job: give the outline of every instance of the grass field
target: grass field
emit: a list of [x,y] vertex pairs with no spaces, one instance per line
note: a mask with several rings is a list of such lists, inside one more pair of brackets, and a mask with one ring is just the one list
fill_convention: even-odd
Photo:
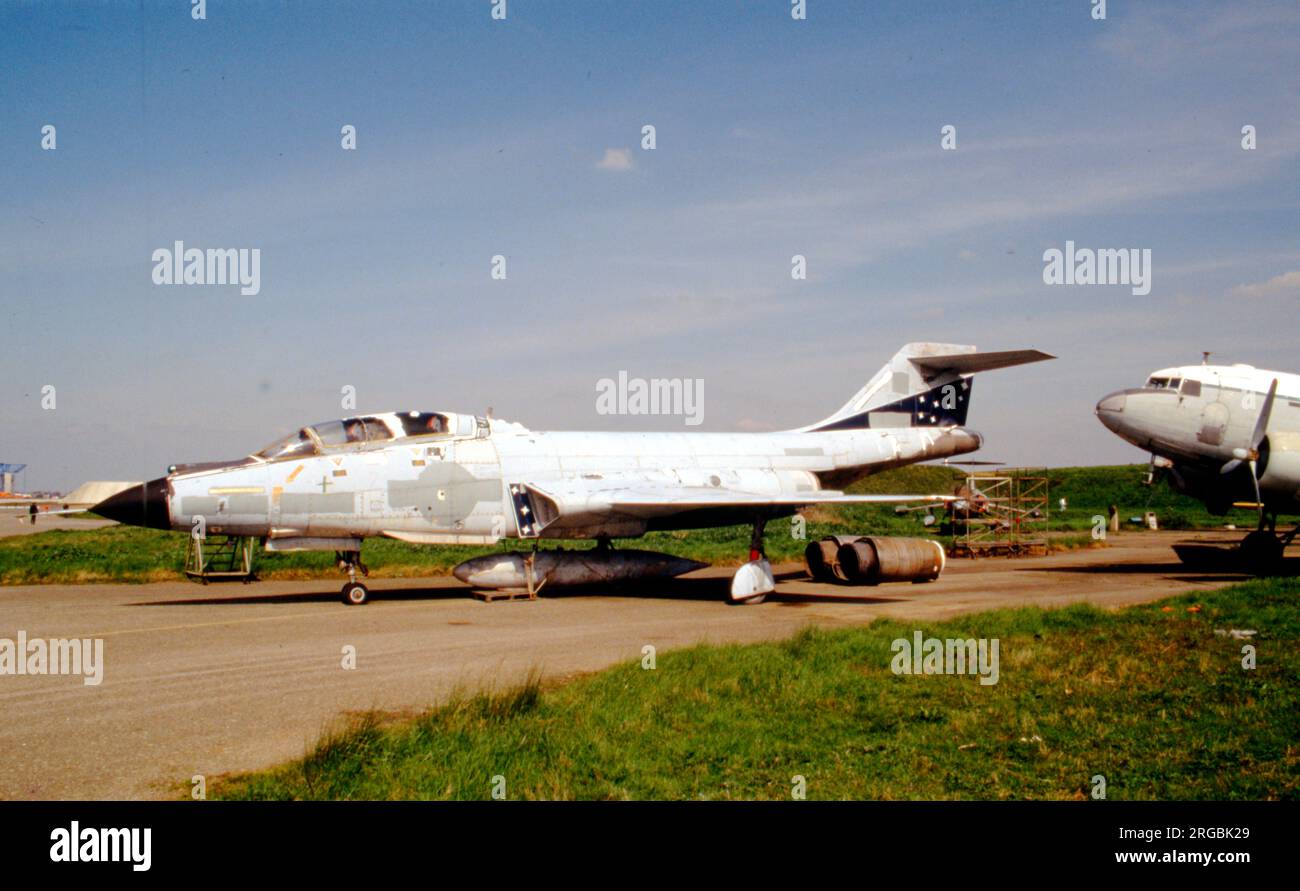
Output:
[[[1094,775],[1104,775],[1109,799],[1297,799],[1300,792],[1300,580],[1275,578],[1109,613],[1086,606],[992,612],[922,626],[883,621],[852,630],[806,631],[783,643],[695,648],[659,654],[654,671],[628,663],[547,691],[535,682],[500,694],[463,697],[413,720],[390,721],[371,713],[323,739],[305,759],[268,772],[225,778],[208,787],[210,797],[233,799],[478,799],[492,797],[493,777],[504,777],[505,797],[516,799],[789,799],[797,774],[811,799],[1079,799],[1089,796]],[[920,629],[927,637],[998,638],[1001,660],[999,683],[984,687],[972,676],[894,674],[890,671],[891,643]],[[1215,634],[1215,629],[1257,629],[1258,668],[1243,669],[1242,641]]]
[[[181,577],[186,545],[185,534],[126,527],[109,527],[96,530],[59,530],[0,539],[0,584],[161,581]],[[1175,493],[1163,484],[1142,486],[1146,465],[1046,470],[1051,486],[1050,528],[1065,547],[1083,543],[1096,515],[1105,515],[1110,504],[1118,504],[1124,521],[1147,510],[1156,511],[1164,528],[1210,528],[1233,522],[1250,525],[1254,515],[1239,511],[1224,519],[1211,516],[1199,502]],[[790,520],[775,521],[768,526],[767,551],[773,561],[801,559],[806,541],[833,534],[930,535],[918,513],[898,515],[891,506],[816,507],[806,512],[805,539],[794,538]],[[408,577],[444,574],[461,561],[493,549],[412,545],[387,539],[369,539],[364,546],[364,560],[376,577]],[[720,565],[736,565],[746,558],[749,528],[738,526],[685,532],[653,533],[627,545],[665,552]],[[932,465],[918,465],[878,474],[855,485],[851,491],[875,493],[947,493],[963,477],[959,469]],[[334,578],[338,575],[330,552],[257,553],[256,572],[263,579]],[[1059,497],[1067,497],[1068,509],[1062,514],[1055,510]],[[516,550],[520,543],[506,540],[496,550]]]

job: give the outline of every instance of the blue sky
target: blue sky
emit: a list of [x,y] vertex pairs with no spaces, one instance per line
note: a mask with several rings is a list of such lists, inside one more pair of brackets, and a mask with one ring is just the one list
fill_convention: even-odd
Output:
[[[490,19],[491,3],[209,3],[204,22],[183,1],[0,5],[0,299],[7,341],[0,362],[0,460],[28,463],[26,489],[69,488],[85,478],[142,479],[160,475],[168,463],[243,455],[291,427],[341,415],[340,387],[355,386],[360,411],[399,408],[486,409],[539,429],[684,429],[681,419],[597,415],[595,382],[618,374],[704,379],[704,430],[790,428],[830,414],[905,341],[934,340],[1048,350],[1059,361],[981,376],[969,423],[986,435],[985,457],[1033,465],[1144,460],[1093,418],[1095,400],[1158,367],[1215,357],[1294,371],[1300,285],[1300,7],[1295,3],[1109,2],[1106,21],[1093,21],[1088,0],[1019,3],[809,2],[807,21],[793,21],[788,2],[576,2],[509,0],[505,22]],[[236,287],[155,287],[151,253],[180,239],[189,246],[260,248],[262,291],[242,297]],[[1152,249],[1153,290],[1143,298],[1120,286],[1045,286],[1042,252],[1069,239],[1081,246]],[[957,126],[957,151],[940,150],[940,127]],[[790,257],[808,257],[808,280],[791,280]],[[492,255],[507,256],[508,280],[489,278]],[[357,127],[357,151],[340,149],[342,125]],[[41,150],[42,125],[57,126],[57,150]],[[656,150],[640,149],[642,125],[657,127]],[[57,409],[41,410],[41,386],[56,386]],[[1240,129],[1257,127],[1258,148],[1242,151]]]

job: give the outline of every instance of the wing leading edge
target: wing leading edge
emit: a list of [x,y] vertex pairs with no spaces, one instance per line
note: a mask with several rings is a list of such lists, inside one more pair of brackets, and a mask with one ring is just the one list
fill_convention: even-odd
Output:
[[739,491],[722,488],[679,486],[648,486],[592,488],[566,486],[563,490],[523,484],[532,493],[550,502],[548,511],[539,511],[539,520],[548,513],[550,521],[560,518],[571,519],[580,516],[594,520],[612,515],[641,518],[654,518],[692,510],[736,508],[794,508],[823,504],[890,504],[920,502],[940,503],[955,500],[952,494],[848,494],[841,491],[822,490],[780,495]]

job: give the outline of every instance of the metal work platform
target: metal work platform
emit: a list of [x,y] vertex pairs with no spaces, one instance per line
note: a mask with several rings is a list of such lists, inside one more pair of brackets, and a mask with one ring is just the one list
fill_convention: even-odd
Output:
[[184,571],[189,578],[205,583],[212,580],[240,580],[246,583],[253,580],[253,538],[240,536],[209,536],[203,539],[190,534]]
[[949,555],[955,557],[1016,556],[1040,555],[1047,553],[1047,534],[1049,511],[1049,481],[1043,470],[1013,470],[999,473],[975,473],[968,475],[960,494],[964,496],[951,510]]

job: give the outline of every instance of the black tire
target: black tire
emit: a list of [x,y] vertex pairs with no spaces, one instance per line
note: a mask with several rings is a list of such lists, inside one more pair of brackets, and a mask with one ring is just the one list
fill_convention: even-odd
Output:
[[358,606],[367,604],[369,601],[369,592],[364,584],[350,582],[342,587],[342,602],[346,605]]
[[1256,575],[1269,575],[1275,573],[1280,567],[1283,557],[1284,548],[1279,538],[1273,533],[1263,530],[1256,530],[1245,537],[1239,547],[1240,558],[1246,570]]

